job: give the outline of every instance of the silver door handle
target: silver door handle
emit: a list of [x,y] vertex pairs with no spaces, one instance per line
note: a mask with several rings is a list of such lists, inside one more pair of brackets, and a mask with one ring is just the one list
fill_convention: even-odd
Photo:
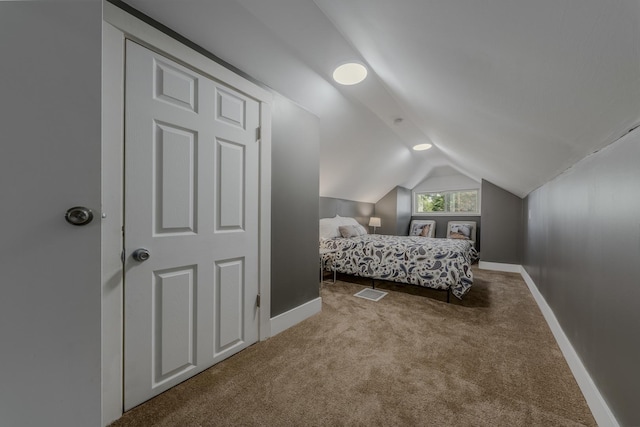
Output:
[[143,248],[138,248],[140,249],[135,250],[132,255],[133,259],[139,262],[147,261],[150,257],[150,253],[147,249]]

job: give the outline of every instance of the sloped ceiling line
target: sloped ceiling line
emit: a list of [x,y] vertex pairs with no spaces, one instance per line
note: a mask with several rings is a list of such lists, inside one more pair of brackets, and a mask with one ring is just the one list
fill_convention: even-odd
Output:
[[[578,160],[612,142],[614,137],[640,119],[640,2],[625,0],[544,0],[533,2],[505,0],[376,0],[238,0],[222,2],[203,0],[126,0],[130,4],[319,116],[321,137],[320,167],[321,195],[375,203],[397,184],[411,189],[438,166],[450,166],[475,179],[486,179],[521,197],[558,175]],[[371,66],[371,78],[353,87],[341,87],[330,80],[332,68],[352,56]],[[409,146],[430,139],[438,147],[423,153],[413,153]],[[405,119],[398,127],[392,121],[399,116]]]

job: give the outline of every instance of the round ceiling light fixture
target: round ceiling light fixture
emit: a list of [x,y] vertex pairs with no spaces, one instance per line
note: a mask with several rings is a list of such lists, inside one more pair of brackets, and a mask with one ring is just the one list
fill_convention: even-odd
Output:
[[339,66],[334,70],[333,75],[333,79],[338,83],[344,85],[354,85],[361,82],[366,78],[367,74],[367,70],[365,66],[361,64],[357,63],[346,63]]
[[426,143],[424,144],[420,144],[413,146],[413,150],[418,151],[423,151],[432,148],[432,144]]

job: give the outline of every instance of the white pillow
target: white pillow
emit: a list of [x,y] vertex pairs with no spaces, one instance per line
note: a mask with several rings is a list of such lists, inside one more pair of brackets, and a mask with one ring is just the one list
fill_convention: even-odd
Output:
[[337,237],[341,237],[341,234],[339,230],[339,226],[356,226],[360,225],[361,231],[364,230],[364,234],[366,234],[366,230],[353,218],[349,217],[341,217],[338,215],[332,218],[324,218],[320,219],[320,230],[319,235],[320,239],[331,239]]
[[341,224],[339,222],[336,218],[322,218],[319,223],[320,227],[319,235],[320,239],[331,239],[336,237],[340,237],[340,233],[338,228]]
[[336,216],[335,219],[339,221],[339,225],[359,225],[359,224],[354,218],[350,217],[344,217]]

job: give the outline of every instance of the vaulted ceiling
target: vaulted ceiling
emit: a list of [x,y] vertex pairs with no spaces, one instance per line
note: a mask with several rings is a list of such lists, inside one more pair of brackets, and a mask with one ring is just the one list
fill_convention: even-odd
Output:
[[[640,1],[632,0],[223,0],[125,0],[130,5],[167,26],[317,115],[320,120],[320,195],[375,203],[397,184],[411,189],[440,167],[447,166],[477,180],[486,179],[522,197],[564,171],[580,159],[616,140],[640,121]],[[353,59],[369,67],[369,77],[357,86],[340,86],[330,78],[335,66]],[[426,141],[435,145],[430,151],[415,152],[409,147]]]

